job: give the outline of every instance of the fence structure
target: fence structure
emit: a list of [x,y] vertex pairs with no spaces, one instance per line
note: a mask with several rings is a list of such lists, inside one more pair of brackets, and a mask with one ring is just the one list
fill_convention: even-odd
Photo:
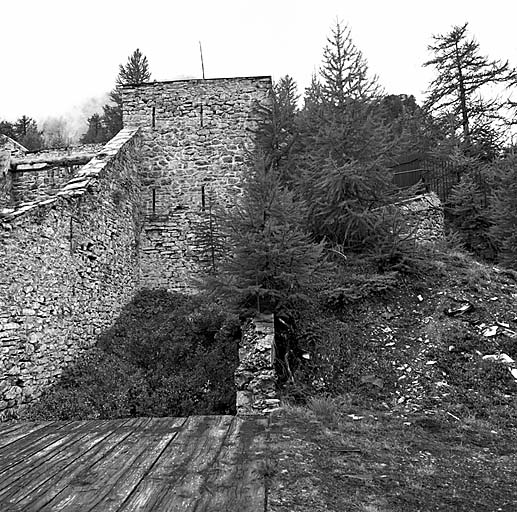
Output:
[[425,192],[435,192],[442,202],[446,202],[453,187],[459,182],[462,170],[462,168],[448,161],[435,159],[425,155],[417,154],[409,157],[392,168],[393,172],[393,183],[398,187],[402,189],[406,189],[419,184]]

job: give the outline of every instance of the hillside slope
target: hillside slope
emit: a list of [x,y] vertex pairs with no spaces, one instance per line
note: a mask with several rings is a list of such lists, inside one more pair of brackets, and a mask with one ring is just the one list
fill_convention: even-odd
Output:
[[[325,354],[317,354],[317,347],[305,342],[309,364],[297,372],[298,381],[289,385],[284,408],[274,415],[271,430],[272,448],[269,505],[271,511],[347,511],[383,512],[394,511],[517,511],[517,383],[511,371],[517,365],[517,336],[517,277],[514,272],[481,264],[458,252],[435,253],[414,276],[392,275],[385,286],[355,286],[355,297],[351,289],[330,292],[333,315],[315,315],[306,321],[304,336],[311,333],[311,323],[330,327],[317,341]],[[381,276],[369,276],[355,280],[362,283],[382,282]],[[291,405],[304,389],[306,405]],[[340,294],[346,301],[335,301]]]

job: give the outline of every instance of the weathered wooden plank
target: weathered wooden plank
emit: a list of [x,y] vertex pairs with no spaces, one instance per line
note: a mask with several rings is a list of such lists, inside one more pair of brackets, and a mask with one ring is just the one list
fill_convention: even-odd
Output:
[[5,422],[0,422],[0,438],[1,440],[1,436],[21,427],[26,424],[24,422],[12,421],[7,421]]
[[90,438],[83,451],[75,455],[73,459],[69,461],[49,478],[40,481],[40,485],[17,502],[18,506],[24,507],[24,510],[31,511],[52,510],[51,502],[67,485],[77,475],[106,456],[140,425],[147,422],[147,418],[140,418],[136,420],[110,422],[106,431],[94,431],[97,438]]
[[47,423],[40,429],[34,429],[28,434],[19,438],[5,446],[5,449],[0,451],[0,472],[5,472],[9,470],[14,466],[21,463],[38,452],[44,449],[56,441],[65,437],[69,423],[60,423],[55,424],[51,423]]
[[105,498],[110,489],[114,487],[121,475],[145,452],[154,457],[150,464],[152,465],[170,439],[165,442],[159,449],[155,451],[156,444],[160,444],[159,435],[153,432],[152,426],[155,420],[150,419],[148,424],[141,428],[136,429],[107,456],[97,462],[71,480],[67,486],[52,503],[52,511],[66,510],[83,511],[90,510],[99,501]]
[[[226,511],[255,512],[264,510],[265,501],[264,466],[266,458],[266,441],[267,419],[235,418],[232,429],[225,441],[216,463],[205,472],[203,487],[207,492],[201,494],[196,504],[196,511]],[[164,500],[164,510],[168,509],[168,502]]]
[[[144,512],[161,510],[158,505],[166,494],[177,485],[189,470],[190,467],[204,467],[216,458],[232,420],[232,416],[197,416],[190,417],[179,434],[170,442],[156,463],[150,470],[119,510],[126,512],[133,511]],[[194,483],[185,496],[178,496],[180,508],[170,510],[189,510],[188,506],[201,490],[199,481]]]
[[[157,505],[156,510],[210,512],[223,511],[256,512],[263,511],[265,504],[265,489],[262,463],[265,459],[267,419],[254,418],[234,418],[216,458],[206,464],[188,466],[185,471],[185,477],[177,482],[174,488],[170,488]],[[181,497],[189,495],[194,499],[186,503]],[[191,489],[195,487],[200,490],[192,495]]]
[[38,445],[32,450],[24,443],[14,443],[27,456],[18,460],[7,474],[4,485],[4,473],[0,479],[0,489],[9,490],[0,495],[0,511],[46,512],[63,510],[76,512],[85,511],[113,512],[132,511],[202,512],[231,511],[248,512],[263,511],[265,490],[259,462],[264,459],[266,426],[265,419],[242,419],[229,416],[207,417],[138,419],[107,421],[74,422],[70,425],[57,425],[62,432],[54,438],[45,430],[40,438],[33,431],[32,440]]
[[[122,504],[156,462],[169,443],[178,434],[187,418],[155,418],[140,432],[136,432],[137,440],[136,445],[131,448],[131,453],[124,457],[118,465],[116,460],[110,461],[110,465],[103,473],[102,478],[95,481],[96,492],[89,495],[85,489],[81,489],[81,502],[90,505],[92,510],[96,510],[104,512],[113,512],[118,510]],[[74,510],[79,502],[76,498],[72,503]],[[132,439],[128,438],[125,443],[132,442]],[[83,510],[79,506],[78,510]]]
[[111,433],[107,428],[113,428],[112,423],[108,419],[84,422],[74,422],[69,430],[68,428],[62,442],[57,441],[31,457],[25,459],[6,472],[0,487],[0,497],[7,496],[10,502],[15,502],[23,498],[70,464],[79,454],[84,453]]
[[0,453],[9,445],[14,442],[32,433],[49,426],[50,425],[54,425],[57,423],[53,422],[34,423],[32,422],[24,422],[13,425],[14,427],[7,429],[3,432],[0,433]]

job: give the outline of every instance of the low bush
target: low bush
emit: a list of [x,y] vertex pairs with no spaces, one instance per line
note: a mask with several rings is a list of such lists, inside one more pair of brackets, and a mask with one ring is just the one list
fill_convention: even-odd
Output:
[[26,416],[32,419],[78,419],[115,418],[137,416],[185,416],[195,414],[230,414],[235,412],[235,392],[233,374],[238,362],[237,342],[240,337],[240,325],[238,319],[225,313],[217,304],[200,296],[187,296],[160,291],[144,290],[127,306],[113,326],[100,337],[97,348],[82,357],[64,373],[59,383],[42,396],[40,401],[28,410]]
[[64,372],[58,385],[51,388],[43,394],[39,401],[30,408],[26,414],[27,419],[52,420],[76,420],[129,417],[141,415],[141,405],[145,400],[149,391],[143,372],[137,367],[126,362],[115,356],[107,354],[100,350],[94,349],[81,358]]

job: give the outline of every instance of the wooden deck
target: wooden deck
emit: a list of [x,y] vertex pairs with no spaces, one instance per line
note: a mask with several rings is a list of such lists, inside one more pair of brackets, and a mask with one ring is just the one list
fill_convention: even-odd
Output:
[[260,469],[266,448],[267,420],[262,418],[243,419],[231,416],[196,416],[187,418],[142,418],[121,420],[0,424],[0,512],[61,511],[131,511],[262,512],[265,508],[265,489]]

